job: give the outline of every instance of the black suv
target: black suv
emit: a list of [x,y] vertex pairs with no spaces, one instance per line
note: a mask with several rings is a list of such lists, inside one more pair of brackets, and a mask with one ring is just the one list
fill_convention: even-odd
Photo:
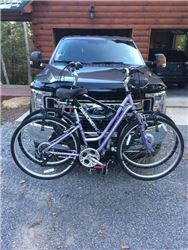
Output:
[[[31,53],[31,63],[34,68],[44,68],[31,84],[32,91],[31,106],[31,111],[44,107],[44,96],[54,96],[55,90],[60,87],[69,87],[72,85],[73,79],[68,71],[65,71],[62,75],[62,70],[70,61],[79,61],[83,63],[83,68],[78,71],[79,78],[78,81],[78,85],[87,88],[89,92],[89,95],[106,104],[116,106],[120,104],[124,98],[125,94],[125,90],[122,81],[124,74],[120,68],[134,66],[139,66],[143,73],[143,74],[136,73],[131,80],[139,82],[147,79],[149,83],[145,89],[135,90],[133,88],[133,96],[138,110],[144,110],[146,111],[156,109],[165,112],[166,87],[160,78],[152,72],[145,63],[137,47],[131,38],[115,37],[76,36],[74,37],[66,37],[60,40],[53,54],[46,67],[44,67],[41,53],[36,51]],[[100,106],[92,104],[86,101],[82,100],[89,113],[94,115],[98,119],[105,119],[106,116]],[[52,108],[54,104],[50,101],[45,105]],[[151,67],[155,67],[156,62],[154,62]]]

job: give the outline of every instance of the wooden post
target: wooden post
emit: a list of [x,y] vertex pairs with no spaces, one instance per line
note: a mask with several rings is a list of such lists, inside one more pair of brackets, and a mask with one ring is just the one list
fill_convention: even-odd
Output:
[[26,22],[23,22],[24,36],[25,46],[26,50],[27,66],[28,79],[28,83],[31,83],[32,79],[31,74],[30,59],[30,53],[29,49],[28,34],[27,26]]
[[1,55],[1,59],[2,71],[4,75],[6,83],[8,86],[10,84],[8,76],[6,69],[5,63],[3,57],[2,53]]

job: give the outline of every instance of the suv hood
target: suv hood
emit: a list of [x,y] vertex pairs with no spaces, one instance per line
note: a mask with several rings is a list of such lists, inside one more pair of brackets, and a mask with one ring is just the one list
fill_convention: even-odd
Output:
[[[84,67],[78,71],[79,79],[77,85],[81,87],[84,87],[88,89],[90,95],[100,98],[100,97],[104,98],[104,94],[106,93],[110,99],[114,97],[114,95],[120,95],[118,99],[122,96],[121,98],[123,98],[125,94],[124,90],[123,82],[124,74],[121,69],[122,69],[122,65],[104,65],[98,64],[100,65],[84,65]],[[49,64],[41,73],[37,75],[34,82],[31,84],[31,88],[39,89],[46,91],[54,91],[57,87],[69,86],[73,83],[73,78],[67,70],[64,72],[64,76],[60,77],[60,76],[65,65],[60,64],[54,65]],[[153,89],[153,92],[162,91],[160,90],[165,89],[165,86],[161,79],[158,76],[151,72],[147,66],[143,66],[142,70],[144,74],[139,74],[140,79],[148,78],[149,84],[155,86]],[[138,74],[136,74],[131,78],[138,81]],[[150,89],[150,91],[146,89],[145,92],[152,92]]]

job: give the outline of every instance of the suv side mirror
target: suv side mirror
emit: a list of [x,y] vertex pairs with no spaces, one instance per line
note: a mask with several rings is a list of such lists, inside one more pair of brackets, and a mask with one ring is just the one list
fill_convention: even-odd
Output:
[[42,55],[40,51],[34,51],[31,53],[30,60],[30,64],[32,68],[41,68],[42,60]]
[[188,71],[188,61],[185,62],[186,68]]
[[30,60],[30,64],[32,68],[42,69],[45,68],[46,64],[48,64],[49,60],[50,59],[42,59],[42,53],[39,51],[34,51],[31,53]]
[[160,53],[156,54],[155,55],[155,62],[154,62],[157,69],[161,69],[166,67],[166,58],[164,54]]
[[155,65],[153,64],[156,64],[152,61],[147,61],[145,62],[146,64],[149,68],[153,68]]

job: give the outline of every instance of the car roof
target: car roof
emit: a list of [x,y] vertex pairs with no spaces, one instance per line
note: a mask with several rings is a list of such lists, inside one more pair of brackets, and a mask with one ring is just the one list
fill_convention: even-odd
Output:
[[89,39],[93,40],[92,39],[98,40],[102,39],[115,40],[129,41],[133,41],[133,39],[128,37],[116,36],[93,36],[89,35],[87,36],[83,36],[79,35],[81,36],[75,35],[77,36],[66,36],[61,39],[61,40],[68,39],[79,39],[88,40],[86,39],[91,40]]

